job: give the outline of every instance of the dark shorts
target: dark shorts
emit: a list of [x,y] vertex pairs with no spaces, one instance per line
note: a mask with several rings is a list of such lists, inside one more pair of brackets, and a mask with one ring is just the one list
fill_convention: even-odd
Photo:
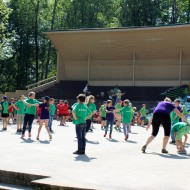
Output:
[[1,117],[4,118],[8,118],[9,117],[9,113],[2,113]]
[[102,121],[106,121],[106,117],[101,117]]
[[155,138],[156,137],[159,131],[160,126],[162,123],[164,130],[165,137],[166,136],[170,136],[171,124],[171,120],[170,115],[162,113],[155,113],[153,114],[152,125],[153,129],[152,134]]

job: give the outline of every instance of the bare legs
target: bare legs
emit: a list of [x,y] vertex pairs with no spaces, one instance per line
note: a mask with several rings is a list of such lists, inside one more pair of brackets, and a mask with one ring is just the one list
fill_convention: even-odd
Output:
[[170,136],[165,136],[163,139],[163,149],[165,150],[168,143],[169,137]]
[[152,135],[147,139],[146,146],[147,146],[153,141],[155,137]]
[[42,121],[41,119],[40,121],[40,125],[38,129],[37,141],[38,140],[39,140],[40,133],[43,126],[43,123],[45,123],[45,127],[47,131],[49,136],[49,140],[52,140],[52,136],[49,129],[48,124],[48,120]]
[[8,121],[10,119],[6,118],[3,118],[3,129],[7,130],[5,129],[7,129]]

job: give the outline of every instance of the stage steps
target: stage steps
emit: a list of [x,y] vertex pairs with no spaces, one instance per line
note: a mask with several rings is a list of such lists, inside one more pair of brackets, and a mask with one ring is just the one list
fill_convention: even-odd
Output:
[[23,186],[12,185],[8,184],[0,183],[0,190],[32,190],[32,188]]
[[73,187],[69,185],[61,186],[63,185],[57,185],[53,183],[49,183],[51,180],[52,179],[48,176],[36,175],[10,171],[0,170],[0,190],[42,190],[90,190],[90,189],[75,187]]

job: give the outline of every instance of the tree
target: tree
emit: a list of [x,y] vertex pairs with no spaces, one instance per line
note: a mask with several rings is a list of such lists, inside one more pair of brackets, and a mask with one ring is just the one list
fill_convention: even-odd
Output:
[[12,11],[12,10],[5,5],[2,0],[0,0],[0,60],[1,60],[12,55],[10,55],[12,48],[11,50],[10,44],[13,39],[13,34],[11,30],[10,32],[8,27],[9,25],[9,21],[8,23],[9,16]]

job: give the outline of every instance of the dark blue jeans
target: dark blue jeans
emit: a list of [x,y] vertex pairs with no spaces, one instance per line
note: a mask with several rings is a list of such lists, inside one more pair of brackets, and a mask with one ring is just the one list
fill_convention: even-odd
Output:
[[105,133],[107,134],[109,126],[110,124],[110,137],[112,134],[113,126],[114,122],[114,119],[110,120],[107,120],[106,123],[106,128]]
[[91,127],[92,120],[91,119],[87,119],[89,120],[86,120],[86,133],[89,132],[89,131]]
[[86,143],[85,135],[86,133],[86,123],[82,124],[77,124],[76,127],[76,133],[78,141],[78,151],[85,151]]
[[29,129],[29,133],[31,133],[32,125],[35,115],[31,114],[25,114],[23,127],[22,134],[25,134],[26,129],[27,125]]
[[51,132],[52,129],[52,124],[54,117],[55,116],[50,114],[49,117],[49,118],[48,126]]

